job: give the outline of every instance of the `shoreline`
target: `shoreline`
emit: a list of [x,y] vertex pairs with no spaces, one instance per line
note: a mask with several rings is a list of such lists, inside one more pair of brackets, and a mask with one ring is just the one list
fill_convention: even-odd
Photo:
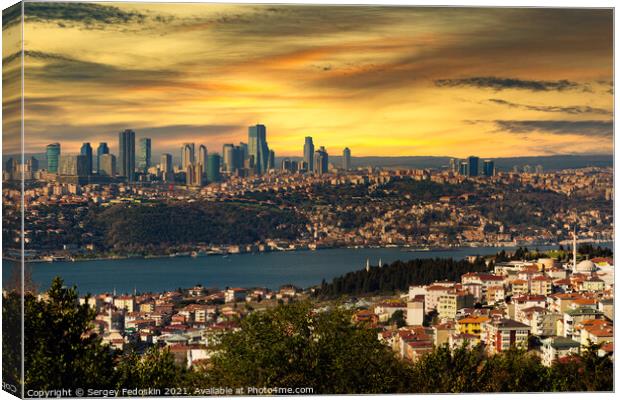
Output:
[[[468,245],[430,247],[419,247],[391,245],[389,246],[364,246],[360,245],[356,246],[338,246],[332,247],[289,249],[270,249],[269,251],[251,252],[207,252],[197,255],[192,255],[192,252],[188,252],[166,255],[122,256],[100,257],[72,259],[71,258],[56,260],[34,259],[28,260],[24,260],[24,264],[57,263],[63,263],[98,261],[106,261],[136,259],[144,260],[153,259],[176,258],[201,258],[215,256],[220,256],[225,257],[237,255],[251,254],[260,255],[266,253],[277,253],[298,252],[328,250],[339,249],[400,249],[405,252],[418,253],[427,253],[468,249],[485,248],[511,248],[541,246],[550,246],[571,245],[570,241],[562,240],[564,241],[541,243],[498,243],[494,244],[476,243]],[[613,239],[609,240],[582,240],[577,243],[591,243],[595,244],[606,243],[614,243]],[[2,261],[19,262],[22,260],[10,257],[3,256]]]

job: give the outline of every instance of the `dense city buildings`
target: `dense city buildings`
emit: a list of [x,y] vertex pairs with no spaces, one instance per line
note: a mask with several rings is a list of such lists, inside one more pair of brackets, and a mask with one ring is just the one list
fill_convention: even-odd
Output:
[[126,178],[128,182],[134,182],[135,164],[135,131],[127,129],[119,133],[118,173]]

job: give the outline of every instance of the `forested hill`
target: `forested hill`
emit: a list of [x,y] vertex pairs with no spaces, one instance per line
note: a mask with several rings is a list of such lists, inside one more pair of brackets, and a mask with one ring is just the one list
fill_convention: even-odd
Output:
[[398,290],[403,291],[408,290],[410,285],[425,285],[439,280],[460,281],[460,276],[468,272],[478,272],[489,271],[483,259],[479,258],[474,264],[464,260],[457,261],[450,259],[433,258],[435,259],[417,259],[404,262],[399,261],[380,267],[371,267],[369,271],[364,270],[354,271],[333,279],[331,283],[323,282],[316,293],[318,297],[325,298],[337,297],[343,295],[360,295],[384,293],[391,293]]

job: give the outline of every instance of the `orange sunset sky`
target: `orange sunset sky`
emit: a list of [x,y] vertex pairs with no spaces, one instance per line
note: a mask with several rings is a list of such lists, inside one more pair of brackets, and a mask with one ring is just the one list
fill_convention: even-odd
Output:
[[[42,152],[47,143],[61,142],[63,152],[77,152],[82,142],[108,142],[116,154],[118,130],[133,128],[137,137],[152,137],[154,157],[163,152],[179,153],[182,142],[204,143],[210,151],[221,151],[222,144],[247,140],[247,125],[265,123],[269,146],[279,156],[301,156],[304,136],[312,136],[316,146],[324,145],[330,154],[340,154],[345,146],[351,147],[354,156],[392,156],[415,155],[500,157],[565,154],[610,154],[613,150],[612,11],[580,9],[448,8],[109,3],[26,3],[24,34],[26,152]],[[6,134],[15,132],[19,119],[16,82],[7,81],[20,70],[16,47],[6,44],[3,49],[4,73],[5,152],[18,151],[18,142]],[[17,44],[20,22],[6,13],[3,24],[4,39]]]

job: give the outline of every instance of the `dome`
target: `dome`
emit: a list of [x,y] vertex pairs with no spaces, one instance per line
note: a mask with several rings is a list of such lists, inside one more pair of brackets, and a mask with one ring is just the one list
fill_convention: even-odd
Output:
[[588,260],[584,260],[584,261],[579,262],[576,267],[576,272],[582,272],[589,273],[596,270],[596,266],[592,261]]

